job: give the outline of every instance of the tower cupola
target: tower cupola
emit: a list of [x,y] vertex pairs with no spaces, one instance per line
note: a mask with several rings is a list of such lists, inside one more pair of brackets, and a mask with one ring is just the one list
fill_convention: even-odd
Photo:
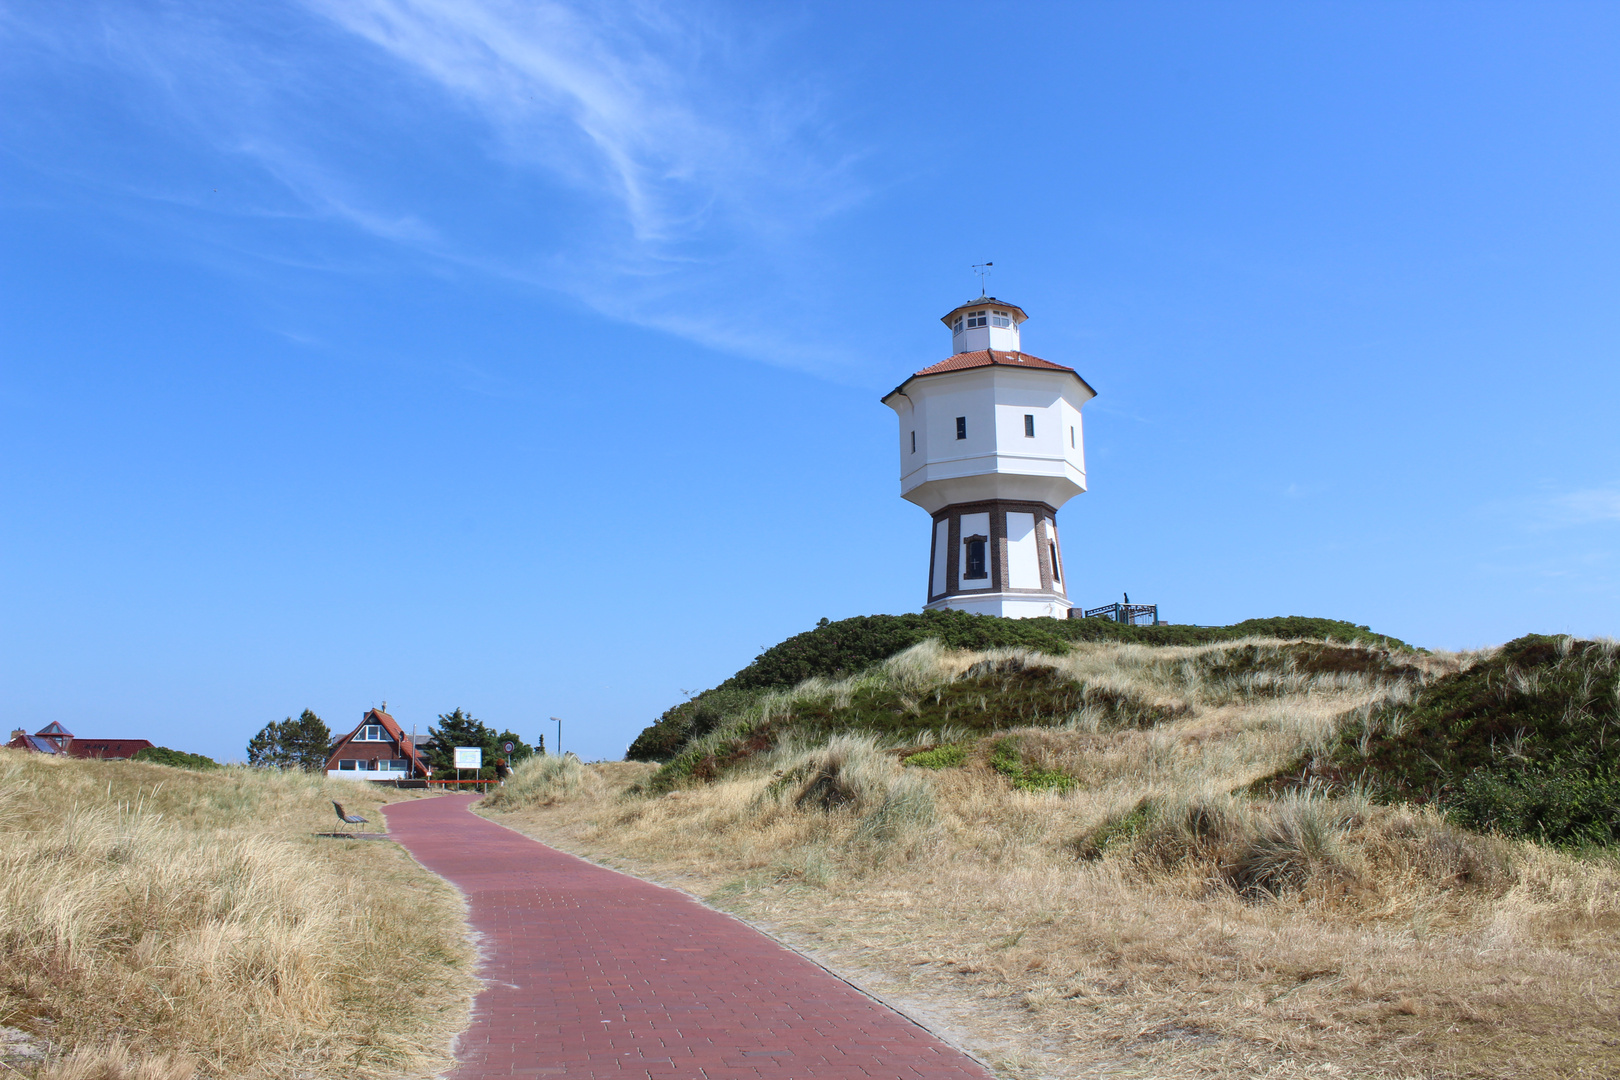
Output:
[[1021,351],[1020,326],[1029,316],[1018,306],[1002,302],[992,297],[982,296],[973,302],[959,306],[943,317],[942,321],[951,329],[953,354],[990,349],[1011,352]]

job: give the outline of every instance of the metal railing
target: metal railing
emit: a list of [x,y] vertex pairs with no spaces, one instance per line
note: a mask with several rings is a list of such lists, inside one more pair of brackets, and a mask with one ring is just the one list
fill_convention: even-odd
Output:
[[1101,617],[1129,625],[1159,625],[1158,610],[1157,605],[1114,603],[1100,607],[1082,610],[1085,618]]
[[491,779],[430,779],[425,782],[431,787],[442,786],[446,787],[472,785],[479,785],[483,788],[487,788],[487,786],[497,784],[499,780]]

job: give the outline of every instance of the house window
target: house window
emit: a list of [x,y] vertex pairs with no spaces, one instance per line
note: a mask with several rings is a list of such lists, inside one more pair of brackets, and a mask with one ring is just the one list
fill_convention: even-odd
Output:
[[1035,436],[1035,419],[1033,414],[1024,414],[1024,431],[1025,437],[1032,438]]
[[1076,446],[1075,437],[1075,429],[1072,425],[1070,430],[1071,436],[1071,446],[1072,448]]
[[355,771],[357,767],[357,761],[354,759],[340,759],[338,763],[339,770]]
[[910,432],[911,440],[911,452],[916,453],[916,435],[915,431]]
[[967,565],[964,579],[983,579],[987,577],[986,564],[986,536],[975,535],[965,539]]
[[1008,312],[996,310],[992,312],[991,321],[991,325],[999,327],[1009,327],[1012,323]]
[[959,315],[952,326],[953,333],[961,333],[964,327],[964,317]]
[[361,769],[368,771],[376,771],[379,767],[379,759],[370,759],[362,762]]
[[385,767],[388,771],[402,772],[407,771],[408,763],[406,759],[393,759],[386,762]]
[[387,737],[382,725],[371,724],[363,726],[352,741],[366,741],[377,742],[386,741]]
[[966,440],[966,417],[956,417],[956,439],[961,440]]
[[982,310],[968,313],[967,320],[967,324],[968,328],[986,327],[987,323],[987,312]]
[[1056,584],[1061,582],[1061,576],[1055,543],[1049,543],[1050,559],[1051,571],[1053,580]]

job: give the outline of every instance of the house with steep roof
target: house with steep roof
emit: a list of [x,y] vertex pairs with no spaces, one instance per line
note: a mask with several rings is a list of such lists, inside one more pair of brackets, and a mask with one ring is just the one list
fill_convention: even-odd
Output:
[[395,719],[379,708],[367,711],[355,729],[336,741],[326,764],[326,774],[332,778],[365,780],[419,779],[427,777],[432,770],[411,736],[404,733]]
[[52,722],[31,736],[22,728],[12,730],[10,741],[4,745],[8,748],[47,754],[60,754],[77,758],[118,759],[133,758],[140,750],[154,746],[150,740],[140,739],[77,738],[59,722]]

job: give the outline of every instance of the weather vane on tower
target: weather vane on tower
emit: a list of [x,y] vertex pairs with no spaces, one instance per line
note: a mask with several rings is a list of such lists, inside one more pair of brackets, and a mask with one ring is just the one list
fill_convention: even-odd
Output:
[[987,297],[986,285],[987,279],[990,275],[993,262],[988,262],[981,264],[974,264],[973,271],[980,277],[981,283],[981,297]]

